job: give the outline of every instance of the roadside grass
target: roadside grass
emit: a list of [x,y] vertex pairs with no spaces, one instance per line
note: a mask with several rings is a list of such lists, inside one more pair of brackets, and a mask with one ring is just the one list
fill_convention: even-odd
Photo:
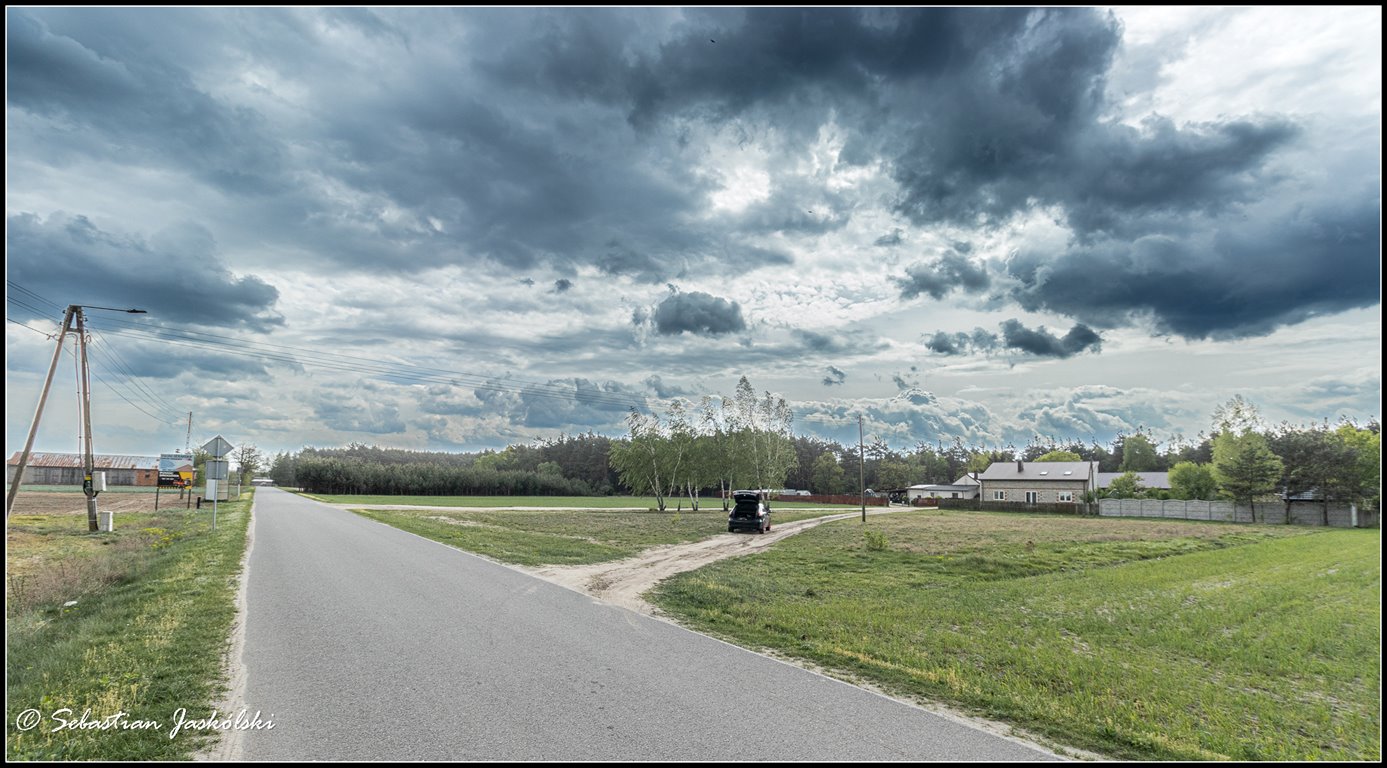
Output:
[[[13,515],[8,525],[6,577],[7,703],[6,756],[8,760],[188,760],[217,733],[184,730],[171,739],[177,709],[186,708],[189,719],[206,718],[224,690],[223,663],[235,611],[234,596],[249,524],[250,496],[240,501],[219,504],[217,530],[212,532],[209,511],[117,514],[113,533],[87,533],[85,518],[71,515]],[[63,728],[53,714],[67,708],[71,714],[56,714],[74,724],[90,709],[89,722],[125,712],[124,722],[158,721],[163,729]],[[19,731],[15,726],[20,713],[35,708],[46,718],[33,730]]]
[[646,599],[686,624],[748,646],[772,649],[906,697],[942,702],[1014,725],[1066,745],[1125,759],[1380,760],[1380,531],[928,511],[873,518],[867,527],[886,536],[885,550],[870,552],[860,522],[828,522],[757,555],[724,561],[663,581]]
[[[727,517],[718,506],[713,511],[651,512],[588,510],[485,511],[459,512],[436,510],[351,510],[357,514],[462,549],[505,562],[528,566],[589,564],[624,559],[651,547],[695,541],[726,532]],[[783,512],[776,508],[771,516],[774,525],[822,516],[825,512]]]
[[[331,504],[396,505],[466,507],[516,507],[594,509],[626,508],[655,509],[657,505],[654,497],[596,496],[435,496],[310,494],[300,492],[304,497]],[[801,502],[772,502],[772,510],[789,509],[854,509],[855,505],[836,505]],[[666,499],[667,510],[673,512],[681,508],[686,513],[691,512],[688,498]],[[700,501],[700,512],[722,509],[720,499],[704,497]]]

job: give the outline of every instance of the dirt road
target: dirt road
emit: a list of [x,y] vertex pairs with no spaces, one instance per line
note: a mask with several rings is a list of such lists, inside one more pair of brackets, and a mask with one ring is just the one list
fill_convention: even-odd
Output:
[[[742,534],[730,533],[691,543],[656,547],[630,558],[620,561],[576,566],[549,566],[538,568],[519,568],[540,578],[648,615],[655,614],[655,609],[640,596],[660,581],[676,574],[696,569],[725,558],[742,556],[762,551],[779,540],[807,530],[824,522],[859,517],[859,511],[774,525],[767,534]],[[870,510],[871,515],[886,514],[896,509]]]

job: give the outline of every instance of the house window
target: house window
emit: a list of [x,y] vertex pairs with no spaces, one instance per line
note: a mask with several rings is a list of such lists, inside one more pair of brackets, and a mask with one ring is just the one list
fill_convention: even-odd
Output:
[[951,498],[959,498],[958,493],[956,492],[952,493],[951,494]]
[[1003,490],[995,490],[994,493],[994,500],[1006,500],[1006,492]]
[[1030,504],[1034,504],[1038,502],[1038,492],[1032,491],[1025,491],[1025,497],[1026,503]]
[[1063,502],[1073,502],[1073,495],[1072,491],[1063,491],[1058,493],[1058,501]]

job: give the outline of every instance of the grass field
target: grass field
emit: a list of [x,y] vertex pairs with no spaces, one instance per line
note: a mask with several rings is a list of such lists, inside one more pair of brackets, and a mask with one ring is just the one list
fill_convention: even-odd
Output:
[[[641,512],[604,510],[459,512],[432,510],[352,510],[358,514],[455,547],[506,562],[529,566],[589,564],[623,559],[655,546],[700,540],[726,531],[727,517],[718,506],[698,512]],[[776,508],[771,515],[774,525],[820,516],[825,512],[797,511],[784,512]]]
[[1075,747],[1126,759],[1367,760],[1380,759],[1380,531],[927,511],[872,518],[867,527],[886,536],[885,549],[869,552],[860,522],[833,522],[784,540],[764,554],[722,562],[666,580],[647,598],[688,625],[749,646],[773,649],[906,696],[945,702]]
[[[6,596],[7,630],[7,758],[11,760],[165,760],[190,758],[213,734],[186,729],[170,740],[177,709],[186,707],[190,718],[206,718],[222,692],[223,659],[235,614],[234,591],[246,542],[250,500],[219,504],[217,532],[211,532],[209,511],[119,512],[113,533],[88,534],[85,515],[12,515],[7,530]],[[164,729],[57,729],[58,717],[76,723],[87,708],[93,722],[125,711],[126,721],[159,721]],[[15,728],[21,712],[36,708],[45,719],[30,731]]]
[[[467,507],[518,507],[599,509],[608,508],[633,508],[656,509],[656,500],[652,497],[596,496],[410,496],[374,495],[335,495],[302,493],[305,497],[331,504],[396,505]],[[772,502],[772,509],[853,509],[854,505],[831,505],[800,502]],[[690,511],[688,498],[667,499],[667,509],[674,512],[682,505],[684,511]],[[705,498],[700,501],[701,511],[722,509],[718,498]]]

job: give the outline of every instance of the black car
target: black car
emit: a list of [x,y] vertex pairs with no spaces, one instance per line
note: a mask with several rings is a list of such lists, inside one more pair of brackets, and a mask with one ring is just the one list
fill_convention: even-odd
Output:
[[729,514],[728,523],[728,531],[733,532],[739,529],[749,529],[763,534],[771,529],[770,512],[769,503],[761,498],[760,494],[755,491],[735,491],[733,494],[734,506]]

